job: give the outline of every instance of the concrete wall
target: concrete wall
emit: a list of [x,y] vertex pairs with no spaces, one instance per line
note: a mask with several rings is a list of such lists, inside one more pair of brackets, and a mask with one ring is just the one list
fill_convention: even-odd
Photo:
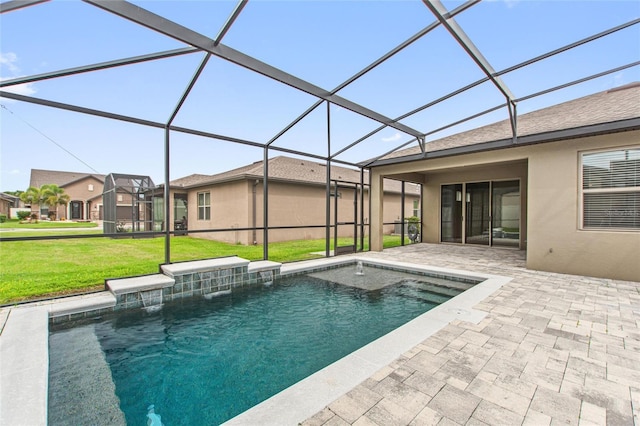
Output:
[[[421,175],[424,180],[423,217],[423,242],[439,242],[440,184],[520,178],[521,182],[522,215],[521,220],[521,244],[526,243],[528,269],[628,280],[640,281],[640,231],[597,231],[580,229],[579,155],[581,151],[638,146],[640,139],[640,131],[635,131],[549,143],[393,165],[376,168],[372,171],[372,182],[381,177],[413,173]],[[372,244],[372,249],[382,249],[376,246]],[[374,233],[382,233],[379,228]]]

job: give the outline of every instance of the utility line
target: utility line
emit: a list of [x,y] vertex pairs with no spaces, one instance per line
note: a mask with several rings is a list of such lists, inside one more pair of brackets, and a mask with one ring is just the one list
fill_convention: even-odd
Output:
[[16,114],[4,105],[4,104],[0,104],[0,108],[4,109],[17,118],[25,124],[30,127],[44,137],[61,149],[86,166],[94,172],[99,174],[99,172],[77,156],[67,149],[48,136],[31,124]]

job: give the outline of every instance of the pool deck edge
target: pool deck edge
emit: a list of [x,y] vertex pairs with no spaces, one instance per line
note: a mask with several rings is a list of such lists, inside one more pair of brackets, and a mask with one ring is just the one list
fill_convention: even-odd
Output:
[[48,391],[48,369],[49,365],[48,334],[49,313],[47,307],[36,307],[14,308],[9,312],[4,329],[0,337],[0,424],[7,425],[47,425],[48,407],[47,399]]

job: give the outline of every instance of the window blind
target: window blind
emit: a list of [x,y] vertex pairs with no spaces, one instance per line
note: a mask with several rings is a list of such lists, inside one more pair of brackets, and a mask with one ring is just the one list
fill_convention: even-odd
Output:
[[640,148],[634,148],[607,152],[585,153],[582,157],[582,172],[583,228],[626,229],[640,229]]

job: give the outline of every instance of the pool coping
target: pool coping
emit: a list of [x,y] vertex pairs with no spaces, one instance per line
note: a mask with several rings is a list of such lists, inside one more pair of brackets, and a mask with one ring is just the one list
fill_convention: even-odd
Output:
[[[419,272],[432,272],[461,277],[485,280],[470,289],[306,378],[226,422],[225,425],[254,424],[269,425],[298,424],[316,413],[333,401],[454,320],[458,319],[477,323],[485,317],[486,313],[471,308],[512,279],[508,277],[467,272],[448,268],[361,257],[357,255],[345,255],[338,258],[334,257],[285,264],[281,266],[281,277],[325,269],[331,266],[346,265],[361,261],[367,264]],[[113,296],[100,293],[36,302],[0,310],[3,321],[0,338],[0,424],[21,424],[25,422],[25,412],[29,417],[28,424],[48,424],[48,355],[49,316],[59,311],[78,312],[84,308],[97,306],[102,307],[116,303]],[[254,267],[272,266],[258,262]]]
[[414,319],[291,386],[224,423],[225,426],[244,425],[297,425],[309,418],[352,389],[456,319],[469,322],[478,323],[487,316],[486,312],[473,309],[474,306],[512,280],[512,277],[468,272],[454,269],[369,258],[361,258],[356,255],[342,256],[338,261],[334,258],[314,260],[282,265],[281,276],[285,276],[305,272],[335,264],[348,264],[359,261],[368,264],[398,268],[419,272],[434,272],[461,277],[484,279],[480,283]]

